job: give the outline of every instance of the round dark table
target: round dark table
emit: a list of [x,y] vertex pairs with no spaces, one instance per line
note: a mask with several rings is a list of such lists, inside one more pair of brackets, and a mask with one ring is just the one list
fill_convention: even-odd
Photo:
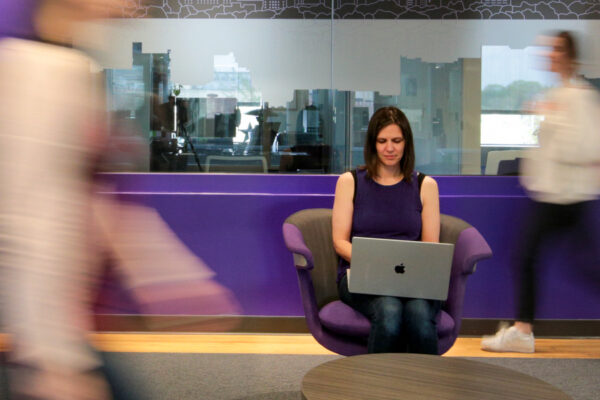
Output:
[[311,400],[431,400],[572,400],[568,395],[549,384],[534,377],[505,368],[481,362],[462,359],[429,355],[385,353],[363,355],[343,358],[328,362],[311,369],[304,377],[302,383],[302,399]]

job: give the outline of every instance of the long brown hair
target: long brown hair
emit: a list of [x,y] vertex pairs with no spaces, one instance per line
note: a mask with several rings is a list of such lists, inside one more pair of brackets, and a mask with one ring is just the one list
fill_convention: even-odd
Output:
[[560,31],[553,36],[563,39],[565,47],[565,52],[567,56],[571,62],[576,63],[578,59],[578,49],[577,42],[574,36],[571,32],[567,31]]
[[415,154],[414,149],[413,136],[409,121],[401,110],[392,106],[379,108],[373,115],[369,122],[365,144],[364,151],[365,166],[361,167],[366,169],[369,177],[373,178],[377,176],[377,170],[379,163],[376,147],[377,137],[380,131],[389,125],[395,124],[401,129],[405,142],[404,152],[400,162],[400,171],[407,182],[411,181],[415,163]]

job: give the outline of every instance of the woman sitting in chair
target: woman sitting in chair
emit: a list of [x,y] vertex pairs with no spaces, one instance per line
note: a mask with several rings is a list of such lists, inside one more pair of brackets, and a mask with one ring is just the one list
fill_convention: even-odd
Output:
[[368,353],[395,352],[406,352],[430,354],[438,354],[436,318],[441,305],[439,301],[422,299],[371,295],[352,293],[348,291],[347,274],[352,254],[352,238],[356,236],[408,240],[420,240],[428,242],[439,242],[440,220],[438,186],[433,178],[414,172],[415,155],[411,127],[404,113],[395,107],[385,107],[376,111],[369,122],[364,152],[366,165],[341,175],[337,182],[333,210],[333,241],[336,252],[341,256],[338,271],[338,290],[342,301],[363,314],[371,321],[371,329],[368,340]]

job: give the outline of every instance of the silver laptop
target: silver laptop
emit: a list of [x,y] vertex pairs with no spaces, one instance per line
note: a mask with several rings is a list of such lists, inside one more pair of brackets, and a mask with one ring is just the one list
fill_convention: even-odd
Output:
[[358,237],[354,237],[352,241],[352,249],[351,268],[348,274],[349,292],[392,296],[443,300],[447,299],[454,247],[453,244]]

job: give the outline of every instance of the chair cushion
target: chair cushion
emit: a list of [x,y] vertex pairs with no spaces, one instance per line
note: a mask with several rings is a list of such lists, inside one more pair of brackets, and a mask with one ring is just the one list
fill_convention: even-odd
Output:
[[[351,336],[368,337],[371,325],[369,320],[362,314],[339,300],[326,304],[319,312],[319,316],[322,324],[328,329],[336,333]],[[437,319],[437,323],[438,337],[445,337],[451,335],[454,329],[455,325],[454,319],[442,309]]]
[[439,338],[445,337],[451,335],[453,331],[455,326],[455,322],[453,318],[443,310],[442,310],[438,316],[437,321],[437,329]]
[[336,300],[325,305],[319,312],[319,316],[322,324],[328,329],[336,333],[352,336],[368,337],[371,325],[369,320],[362,314],[339,300]]

